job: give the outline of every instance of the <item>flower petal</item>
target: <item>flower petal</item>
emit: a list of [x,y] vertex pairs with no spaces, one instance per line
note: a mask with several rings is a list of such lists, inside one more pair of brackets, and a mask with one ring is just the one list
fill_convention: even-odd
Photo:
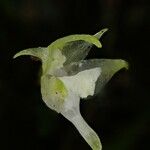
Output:
[[92,36],[90,35],[73,35],[69,36],[59,39],[52,43],[49,47],[57,48],[61,49],[63,55],[65,55],[67,59],[65,63],[63,64],[71,64],[69,63],[74,62],[82,60],[86,57],[91,48],[93,44],[100,48],[102,46],[99,40],[103,34],[108,30],[106,29],[104,29]]
[[58,77],[64,84],[67,89],[71,91],[77,95],[82,98],[85,98],[90,95],[92,96],[94,94],[95,88],[95,84],[97,80],[101,73],[101,71],[100,67],[96,67],[96,68],[89,69],[79,72],[75,75],[72,76],[68,76]]
[[71,76],[72,76],[84,70],[87,70],[93,68],[100,67],[101,71],[101,74],[98,79],[96,84],[95,93],[98,93],[101,89],[111,78],[116,72],[123,68],[128,68],[128,63],[126,61],[119,59],[93,59],[89,60],[83,60],[79,62],[75,62],[69,65],[66,65],[64,68],[68,75]]
[[98,47],[100,48],[101,46],[101,44],[98,39],[94,36],[86,34],[74,34],[76,35],[71,35],[61,38],[58,39],[50,44],[48,47],[49,49],[53,48],[51,49],[63,49],[63,48],[66,44],[67,43],[75,41],[80,41],[80,40],[93,44]]

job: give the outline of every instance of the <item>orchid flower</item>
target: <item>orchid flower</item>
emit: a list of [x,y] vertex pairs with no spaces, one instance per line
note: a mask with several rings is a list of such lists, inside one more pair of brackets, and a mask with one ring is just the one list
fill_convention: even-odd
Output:
[[51,109],[61,114],[71,122],[77,129],[81,135],[93,150],[102,150],[102,145],[98,136],[94,130],[89,126],[83,118],[80,113],[80,98],[85,99],[89,96],[92,96],[100,91],[103,86],[107,83],[116,72],[123,68],[128,68],[128,65],[126,61],[119,59],[94,59],[84,60],[93,45],[99,48],[103,47],[102,46],[99,40],[103,34],[108,29],[104,29],[94,35],[85,35],[87,34],[72,35],[61,38],[53,42],[47,47],[30,48],[19,52],[13,57],[15,58],[22,55],[30,55],[38,58],[42,61],[42,65],[41,88],[42,98],[46,105]]

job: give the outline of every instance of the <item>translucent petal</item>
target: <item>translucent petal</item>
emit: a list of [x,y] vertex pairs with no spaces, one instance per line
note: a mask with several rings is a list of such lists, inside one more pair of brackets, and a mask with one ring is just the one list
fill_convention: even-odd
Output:
[[[65,63],[65,65],[70,63],[72,62],[76,62],[84,59],[88,54],[93,44],[94,43],[90,43],[87,41],[82,40],[79,40],[75,41],[69,42],[65,44],[62,50],[62,54],[64,54],[65,55],[67,59]],[[100,39],[103,34],[108,30],[106,29],[104,29],[100,31],[93,36],[96,37],[98,39]]]
[[83,60],[79,62],[75,62],[69,65],[66,65],[64,68],[68,75],[71,76],[77,74],[77,73],[82,71],[85,70],[97,67],[100,67],[101,69],[101,73],[98,79],[96,84],[95,93],[98,93],[101,89],[111,78],[116,72],[123,68],[128,68],[128,63],[126,61],[119,59],[93,59],[91,60]]
[[91,35],[85,34],[74,34],[76,35],[71,35],[61,38],[60,38],[52,43],[48,46],[50,50],[51,48],[54,49],[60,49],[62,50],[63,48],[68,42],[79,41],[81,40],[95,45],[96,46],[100,48],[101,46],[102,48],[102,46],[98,39],[95,37]]

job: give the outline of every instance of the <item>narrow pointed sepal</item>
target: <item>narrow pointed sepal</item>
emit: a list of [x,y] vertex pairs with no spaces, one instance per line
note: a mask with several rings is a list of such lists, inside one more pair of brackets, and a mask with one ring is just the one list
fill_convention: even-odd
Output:
[[48,53],[47,48],[44,48],[40,47],[38,48],[31,48],[23,50],[15,54],[13,58],[15,59],[16,58],[20,56],[27,55],[33,56],[38,58],[42,61],[45,61],[47,59]]
[[99,40],[95,37],[91,35],[83,34],[78,34],[74,35],[70,35],[59,39],[55,41],[49,45],[49,49],[63,49],[63,48],[67,43],[72,42],[79,41],[83,41],[87,42],[91,44],[93,44],[99,48],[103,47],[102,46]]
[[104,33],[108,31],[108,28],[105,28],[103,29],[94,35],[97,39],[100,39]]

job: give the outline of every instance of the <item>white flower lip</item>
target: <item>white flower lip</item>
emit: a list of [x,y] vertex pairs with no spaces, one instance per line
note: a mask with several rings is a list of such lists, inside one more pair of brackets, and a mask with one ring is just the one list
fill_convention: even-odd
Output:
[[94,68],[86,70],[80,72],[75,75],[71,76],[67,76],[59,77],[59,78],[64,84],[68,90],[69,91],[71,91],[77,95],[82,98],[86,98],[87,96],[92,95],[90,96],[94,95],[95,88],[95,84],[97,80],[101,73],[101,68],[99,67],[95,67],[97,68]]

